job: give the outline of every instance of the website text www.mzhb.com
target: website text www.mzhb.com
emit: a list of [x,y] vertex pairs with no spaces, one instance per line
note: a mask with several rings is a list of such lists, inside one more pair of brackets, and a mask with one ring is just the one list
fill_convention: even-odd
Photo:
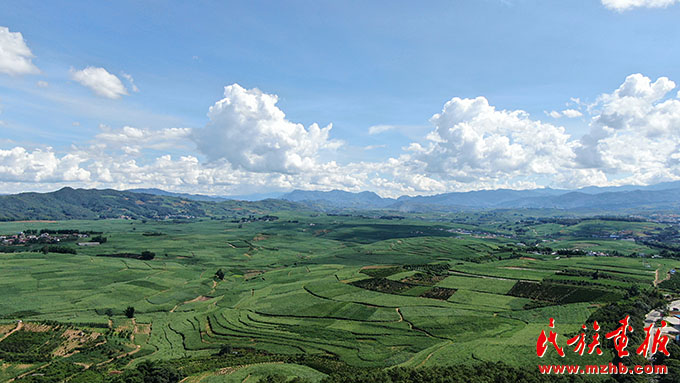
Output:
[[667,374],[668,370],[666,365],[643,365],[627,366],[622,363],[616,364],[611,363],[603,365],[539,365],[539,372],[543,374],[632,374],[637,375],[650,374]]

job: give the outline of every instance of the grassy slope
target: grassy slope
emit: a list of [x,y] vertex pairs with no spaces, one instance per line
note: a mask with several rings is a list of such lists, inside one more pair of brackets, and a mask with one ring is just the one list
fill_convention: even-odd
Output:
[[261,214],[265,211],[295,209],[300,209],[301,205],[279,200],[267,200],[255,202],[235,201],[213,202],[192,201],[179,198],[113,190],[81,189],[73,189],[67,187],[51,193],[23,193],[14,195],[0,196],[0,221],[23,220],[55,220],[78,219],[115,218],[126,216],[141,218],[153,218],[169,216],[220,217],[236,217],[251,214]]

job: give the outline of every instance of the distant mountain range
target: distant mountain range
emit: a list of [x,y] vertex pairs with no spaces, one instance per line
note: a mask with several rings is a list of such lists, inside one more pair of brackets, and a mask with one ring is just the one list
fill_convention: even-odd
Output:
[[648,186],[590,187],[577,190],[540,189],[524,190],[502,189],[447,193],[429,196],[402,196],[397,199],[383,198],[372,192],[351,193],[337,190],[325,192],[296,190],[281,197],[282,199],[306,204],[311,207],[322,207],[340,209],[385,209],[403,211],[450,211],[476,209],[512,209],[523,208],[591,211],[610,211],[667,209],[680,210],[680,182],[669,182]]
[[643,187],[630,186],[599,188],[591,187],[574,191],[550,189],[516,190],[505,189],[447,193],[429,196],[404,196],[397,198],[383,198],[372,192],[355,193],[343,191],[306,191],[298,190],[282,195],[280,199],[264,199],[257,201],[242,201],[221,197],[167,192],[159,189],[136,189],[127,191],[65,188],[49,193],[23,193],[11,195],[0,195],[0,220],[51,220],[112,218],[123,217],[156,219],[161,218],[211,217],[218,218],[241,217],[249,215],[261,215],[284,210],[330,211],[351,210],[387,210],[405,212],[451,211],[505,209],[549,209],[578,213],[631,213],[645,211],[666,211],[680,213],[680,182],[672,182]]
[[588,194],[600,194],[606,192],[632,191],[641,190],[649,191],[658,190],[680,189],[680,181],[674,181],[672,182],[664,182],[646,186],[631,185],[604,187],[591,186],[575,190],[574,191],[580,192]]
[[311,191],[295,190],[291,192],[283,195],[280,199],[296,202],[301,202],[310,205],[319,205],[340,208],[367,209],[385,208],[397,202],[397,199],[383,198],[373,192],[368,191],[356,193],[338,190],[324,192],[320,191]]

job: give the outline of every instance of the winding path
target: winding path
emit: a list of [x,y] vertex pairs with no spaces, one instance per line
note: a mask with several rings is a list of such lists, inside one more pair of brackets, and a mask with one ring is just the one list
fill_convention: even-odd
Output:
[[660,283],[669,279],[671,275],[670,272],[667,272],[667,273],[663,280],[662,278],[660,281],[659,277],[659,273],[660,269],[656,269],[655,274],[654,286],[657,287]]
[[443,343],[440,347],[433,351],[428,354],[424,360],[420,363],[419,363],[417,367],[419,368],[425,365],[426,362],[431,358],[433,354],[439,351],[445,347],[453,343],[453,342],[449,340],[449,341]]
[[20,321],[15,328],[6,334],[1,338],[0,337],[0,342],[1,342],[8,337],[14,333],[22,329],[24,325],[23,322],[24,321]]

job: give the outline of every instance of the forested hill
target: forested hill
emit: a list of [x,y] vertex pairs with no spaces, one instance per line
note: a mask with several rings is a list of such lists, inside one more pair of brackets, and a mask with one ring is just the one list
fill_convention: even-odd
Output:
[[55,220],[117,218],[122,217],[158,219],[169,218],[210,217],[227,218],[248,215],[262,215],[274,211],[301,209],[301,206],[293,202],[274,200],[266,200],[254,202],[238,201],[211,202],[205,201],[195,201],[169,196],[163,196],[108,189],[103,190],[91,189],[75,189],[66,187],[57,191],[48,193],[24,193],[0,196],[0,221],[19,220]]

